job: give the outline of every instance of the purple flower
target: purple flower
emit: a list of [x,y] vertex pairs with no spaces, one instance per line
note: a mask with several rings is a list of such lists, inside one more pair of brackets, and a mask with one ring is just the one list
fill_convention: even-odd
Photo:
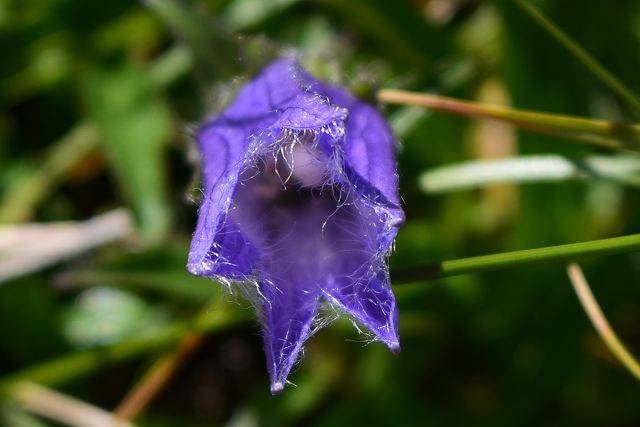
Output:
[[318,313],[321,308],[332,307],[345,312],[396,353],[400,350],[398,334],[398,310],[390,286],[387,262],[397,231],[404,219],[399,200],[394,138],[385,120],[373,107],[358,100],[341,88],[323,84],[307,73],[294,60],[282,59],[271,64],[253,81],[246,85],[229,107],[203,124],[197,135],[203,165],[204,195],[189,255],[188,268],[191,273],[216,279],[229,286],[247,284],[257,299],[264,331],[264,341],[272,393],[281,393],[305,341],[324,323]]

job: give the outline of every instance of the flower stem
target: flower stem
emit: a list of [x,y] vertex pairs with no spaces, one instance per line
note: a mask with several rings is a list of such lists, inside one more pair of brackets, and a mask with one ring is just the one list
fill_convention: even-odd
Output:
[[546,262],[561,261],[573,261],[584,258],[617,254],[636,251],[640,250],[640,233],[619,237],[569,244],[501,253],[440,262],[398,272],[392,276],[392,282],[397,285],[435,279],[452,276],[533,265]]
[[596,330],[607,346],[614,355],[630,372],[636,379],[640,380],[640,365],[626,348],[608,322],[601,309],[590,288],[582,270],[578,264],[570,263],[567,269],[568,275],[580,302]]
[[416,105],[468,117],[491,119],[509,123],[521,128],[535,132],[578,140],[609,149],[622,150],[640,151],[640,125],[611,122],[604,120],[554,114],[524,110],[512,109],[500,106],[487,105],[440,96],[393,89],[383,89],[378,92],[378,100],[384,103]]
[[625,85],[610,72],[605,68],[590,54],[564,32],[538,9],[526,0],[515,0],[516,4],[555,39],[572,54],[599,79],[622,99],[626,102],[636,115],[640,115],[640,99]]

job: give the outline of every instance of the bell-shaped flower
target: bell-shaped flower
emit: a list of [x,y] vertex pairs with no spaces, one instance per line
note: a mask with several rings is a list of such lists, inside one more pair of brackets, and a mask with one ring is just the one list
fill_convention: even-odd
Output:
[[398,311],[390,286],[387,262],[398,229],[404,218],[400,205],[394,138],[387,123],[375,108],[358,100],[341,88],[324,84],[306,73],[295,60],[281,59],[271,64],[254,80],[246,85],[227,109],[207,120],[198,131],[197,139],[202,159],[203,197],[189,255],[188,268],[191,273],[216,279],[230,286],[250,286],[256,299],[264,332],[264,343],[273,394],[281,392],[305,342],[321,324],[320,308],[329,306],[347,314],[395,352],[399,352]]

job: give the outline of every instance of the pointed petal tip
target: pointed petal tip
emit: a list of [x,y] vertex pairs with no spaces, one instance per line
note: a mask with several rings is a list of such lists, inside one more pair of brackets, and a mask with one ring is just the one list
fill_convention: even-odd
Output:
[[271,384],[271,386],[270,390],[272,395],[277,395],[281,394],[284,389],[284,383],[280,381],[276,381]]
[[401,351],[401,347],[398,334],[395,330],[392,332],[386,332],[388,333],[378,335],[378,339],[387,346],[391,353],[395,355],[399,354]]
[[200,263],[190,263],[192,262],[188,263],[186,267],[188,272],[193,275],[197,276],[201,275],[201,267]]
[[392,354],[397,355],[401,352],[401,347],[399,343],[400,342],[395,341],[397,342],[389,343],[387,344]]

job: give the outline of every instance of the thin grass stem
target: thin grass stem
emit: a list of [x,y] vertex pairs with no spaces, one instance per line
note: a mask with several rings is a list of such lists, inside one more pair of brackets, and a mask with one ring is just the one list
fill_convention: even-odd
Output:
[[198,349],[204,340],[204,335],[197,333],[190,333],[184,337],[180,343],[175,349],[171,349],[156,360],[148,371],[129,393],[125,397],[113,412],[118,422],[113,423],[111,427],[122,427],[126,425],[128,421],[135,419],[171,379],[182,363]]
[[640,116],[640,98],[629,88],[614,75],[597,61],[594,57],[569,36],[547,17],[536,7],[526,0],[515,0],[516,4],[526,13],[539,25],[574,56],[602,82],[627,103],[636,116]]
[[616,150],[640,152],[640,125],[613,122],[604,120],[546,113],[534,111],[513,109],[501,106],[488,105],[430,94],[426,94],[394,89],[383,89],[378,92],[377,97],[380,102],[385,103],[407,105],[416,105],[440,111],[447,112],[466,117],[490,119],[508,123],[525,130],[560,137],[572,139],[601,147]]
[[542,263],[575,261],[580,259],[640,251],[640,234],[635,234],[619,237],[587,241],[585,242],[500,253],[440,262],[395,272],[392,276],[392,282],[397,285],[424,281],[459,275],[542,264]]
[[606,345],[612,353],[628,370],[636,379],[640,381],[640,365],[620,340],[603,313],[591,290],[582,270],[579,265],[575,263],[570,263],[567,268],[568,276],[582,306],[594,327]]

